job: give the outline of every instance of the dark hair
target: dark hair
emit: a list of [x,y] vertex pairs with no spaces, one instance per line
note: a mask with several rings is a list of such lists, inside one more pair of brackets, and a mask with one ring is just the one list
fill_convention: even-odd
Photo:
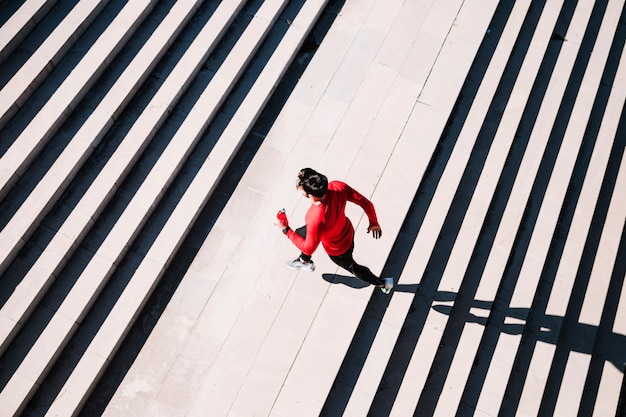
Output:
[[299,188],[301,187],[306,193],[319,198],[323,197],[326,193],[328,188],[328,181],[326,176],[310,168],[303,168],[298,174],[296,182],[296,187]]

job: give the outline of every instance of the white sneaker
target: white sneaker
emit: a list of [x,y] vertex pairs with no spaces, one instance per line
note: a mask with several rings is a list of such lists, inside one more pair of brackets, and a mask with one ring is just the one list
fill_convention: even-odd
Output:
[[312,272],[315,270],[315,266],[312,260],[306,263],[302,262],[299,257],[294,260],[290,261],[289,260],[286,264],[288,268],[299,270],[306,272]]
[[384,278],[384,286],[379,288],[381,289],[381,291],[385,294],[389,294],[394,286],[394,278],[390,277],[386,278]]

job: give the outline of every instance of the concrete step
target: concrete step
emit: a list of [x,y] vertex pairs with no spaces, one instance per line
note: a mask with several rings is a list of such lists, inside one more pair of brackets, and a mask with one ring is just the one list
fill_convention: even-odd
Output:
[[[457,408],[474,359],[463,355],[456,355],[445,383],[445,397],[440,399],[437,410],[441,410],[443,416],[452,409]],[[482,302],[494,302],[501,272],[495,272],[488,268],[489,273],[485,273],[476,296]],[[484,326],[478,325],[468,325],[462,334],[459,344],[459,351],[468,352],[475,352],[478,347]],[[583,131],[577,124],[586,122],[588,118],[584,113],[591,111],[591,104],[588,100],[580,99],[580,109],[582,114],[578,115],[569,127],[570,131],[577,131],[581,136]],[[573,161],[559,166],[563,171],[555,174],[555,178],[566,179],[570,178],[566,171],[573,167]],[[529,376],[548,372],[549,367],[546,366],[546,362],[542,362],[540,366],[544,371],[529,372]],[[485,312],[477,308],[472,314],[486,321]],[[575,155],[577,151],[575,140],[573,144],[568,144],[567,149]],[[552,204],[560,205],[564,202],[557,197],[551,198]],[[536,392],[533,383],[524,385],[537,393],[542,391],[540,387]],[[547,211],[553,210],[554,215],[558,214],[559,208],[553,207]],[[558,298],[567,303],[567,297],[562,298],[563,293],[559,293]],[[488,264],[499,263],[496,259],[490,258]],[[596,54],[596,58],[603,59],[602,54]],[[524,407],[527,403],[522,400],[520,406]],[[476,194],[490,195],[489,191],[485,193],[481,192]],[[489,282],[492,282],[491,287],[487,292]],[[538,395],[535,400],[540,399],[542,395]],[[495,141],[500,143],[504,138]],[[537,229],[545,230],[544,226]],[[499,253],[497,257],[503,257]],[[504,267],[502,263],[500,270]],[[565,191],[564,187],[561,191]]]
[[[142,21],[154,6],[152,1],[143,0],[127,4],[72,71],[53,95],[11,145],[0,159],[0,198],[4,198],[6,194],[42,148],[81,99],[126,41],[140,25]],[[15,109],[21,104],[18,98],[10,96],[16,91],[22,90],[8,83],[1,92],[3,105],[8,105]],[[71,16],[77,25],[84,26],[81,16]],[[73,34],[59,34],[54,35],[64,40]],[[13,78],[17,82],[26,77],[19,74]],[[88,4],[82,1],[81,5]]]
[[[487,216],[488,211],[480,197],[491,199],[500,180],[506,159],[517,130],[533,85],[538,79],[541,57],[548,45],[553,28],[563,2],[547,2],[542,12],[540,19],[512,90],[510,98],[504,110],[480,179],[466,217],[471,221],[482,222],[474,210]],[[464,347],[457,349],[444,382],[445,388],[442,392],[434,411],[438,415],[444,415],[454,410],[462,408],[461,399],[474,363],[473,355],[478,349],[482,337],[489,312],[482,305],[494,302],[506,266],[506,262],[514,242],[515,231],[518,226],[515,222],[501,222],[491,248],[490,254],[483,268],[477,289],[473,297],[477,305],[470,307],[469,314],[476,322],[471,321],[466,323],[459,338],[458,345]],[[452,288],[444,286],[439,288],[447,295]],[[403,395],[408,399],[411,393],[401,388]],[[467,269],[464,276],[470,278],[473,272]],[[425,375],[418,370],[423,386]],[[452,295],[454,300],[458,294],[454,291]],[[468,267],[466,261],[460,267]],[[444,298],[447,303],[449,297]]]
[[[440,231],[447,220],[447,214],[455,210],[451,205],[456,194],[462,192],[459,184],[465,171],[471,170],[467,163],[480,131],[485,129],[484,121],[492,99],[501,81],[502,75],[528,9],[528,3],[517,2],[510,15],[503,33],[484,76],[451,155],[447,163],[416,239],[416,244],[402,273],[401,285],[417,286],[421,278],[434,268],[426,263],[439,239]],[[494,187],[504,160],[500,158],[503,151],[505,156],[513,136],[499,142],[494,140],[491,152],[485,163],[481,177],[469,207],[465,213],[460,230],[439,284],[438,292],[448,294],[453,298],[447,301],[453,302],[463,276],[463,270],[471,253],[468,249],[476,238],[489,201],[490,189]],[[358,380],[345,412],[355,416],[360,402],[365,401],[367,410],[377,392],[385,367],[381,367],[379,358],[391,355],[394,345],[389,339],[396,340],[412,304],[426,302],[433,295],[426,288],[422,291],[424,299],[416,302],[410,294],[396,292],[387,309],[380,329],[375,338],[364,366],[364,376]],[[417,342],[415,358],[421,358],[410,362],[405,374],[400,374],[404,379],[390,412],[394,415],[405,415],[413,412],[419,399],[414,388],[425,385],[429,367],[423,365],[431,361],[436,352],[442,329],[446,327],[446,318],[432,309],[426,317],[422,335]],[[547,42],[550,32],[539,28],[537,32]],[[524,72],[531,78],[535,72]],[[375,368],[376,372],[367,371],[369,367]]]
[[[207,23],[127,134],[121,145],[107,163],[48,245],[0,311],[0,318],[3,322],[0,353],[5,349],[27,319],[31,312],[81,240],[112,196],[114,191],[123,180],[129,170],[165,119],[190,82],[203,64],[243,5],[243,0],[224,2]],[[92,152],[90,148],[98,142],[119,110],[115,98],[128,98],[113,88],[108,100],[102,100],[102,106],[83,126],[58,162],[40,182],[44,185],[31,194],[32,198],[27,200],[2,233],[6,247],[5,264],[9,262],[28,236],[30,227],[29,221],[42,216],[42,210],[52,204],[44,198],[55,199],[60,193],[54,186],[63,186],[67,181],[64,170],[76,171],[71,163],[77,164],[85,159],[84,153]],[[120,77],[118,86],[123,90],[129,88],[125,77]],[[146,57],[140,56],[139,64],[147,66]],[[166,19],[162,27],[168,29],[172,23]],[[134,76],[133,67],[129,67],[128,77]],[[8,245],[12,239],[19,242],[12,247]],[[157,30],[155,40],[162,40],[161,35]],[[94,131],[102,134],[93,136]]]
[[[107,4],[108,1],[84,2],[79,2],[3,88],[0,92],[1,99],[0,104],[0,129],[4,126],[57,64],[90,24]],[[12,38],[4,38],[8,48],[23,32],[19,24],[28,25],[33,25],[46,9],[40,2],[29,1],[22,6],[8,23],[6,36],[16,36]],[[12,29],[17,29],[14,33]]]
[[[83,163],[89,156],[136,92],[140,84],[144,81],[172,41],[193,14],[198,4],[191,2],[181,2],[174,7],[128,67],[72,139],[68,146],[0,233],[0,239],[3,243],[2,251],[1,271],[12,261],[15,255],[28,239],[33,230],[58,199]],[[0,314],[14,321],[16,325],[24,321],[26,312],[30,310],[47,285],[39,287],[26,278],[22,285],[3,307]],[[46,278],[39,276],[40,282],[46,283],[55,275],[51,270]],[[0,353],[11,338],[3,333],[3,342],[0,346]],[[20,289],[25,287],[29,289],[29,295]],[[36,268],[38,275],[47,271]],[[22,313],[16,313],[16,307]],[[56,251],[59,255],[64,252]]]
[[55,5],[56,1],[36,0],[26,0],[11,16],[0,28],[0,63],[4,62],[24,38],[48,11]]
[[[502,138],[494,142],[494,149],[490,156],[491,164],[486,164],[481,179],[485,181],[476,188],[470,209],[465,215],[465,220],[438,288],[438,293],[455,295],[462,283],[463,271],[472,253],[471,248],[480,231],[480,224],[487,214],[489,199],[497,184],[498,176],[507,152],[514,135],[510,128],[518,125],[507,122],[501,132]],[[414,411],[419,398],[416,394],[416,387],[424,386],[434,369],[424,364],[432,363],[440,348],[443,331],[446,327],[448,318],[433,310],[428,315],[413,354],[413,359],[410,363],[398,394],[393,403],[393,415],[405,415]],[[393,310],[396,303],[396,297],[403,297],[399,293],[395,293],[394,298],[387,310],[385,317],[390,316],[388,321],[383,322],[363,367],[359,369],[360,376],[344,415],[364,415],[368,409],[368,401],[377,394],[379,387],[377,383],[384,369],[384,358],[388,357],[394,347],[389,338],[397,337],[401,324],[394,317],[403,320],[408,314],[408,308],[401,309],[399,313]],[[429,226],[420,230],[416,243],[414,263],[418,265],[423,263],[424,253],[430,253],[431,248],[423,246],[420,236],[436,237],[442,226],[433,217],[440,217],[442,222],[447,209],[445,205],[435,210],[431,204],[433,218],[427,217],[423,224]],[[449,415],[457,409],[461,392],[457,390],[457,401],[450,401],[448,397],[436,402],[440,415]],[[572,130],[582,134],[579,124],[586,121],[584,114],[591,112],[591,103],[583,99],[581,113],[573,116]],[[556,168],[555,177],[561,180],[570,176],[574,161],[569,160]],[[468,373],[473,361],[462,352],[472,352],[476,349],[466,349],[464,345],[458,344],[459,360]],[[552,34],[552,25],[548,25],[540,32],[544,46],[548,43]],[[462,161],[458,161],[452,156],[449,165],[453,171],[462,171],[465,165]],[[467,376],[449,373],[449,379],[462,384],[467,380]],[[547,13],[553,24],[559,12],[558,6]],[[452,184],[451,190],[455,191],[457,182],[447,180],[445,171],[441,180],[447,185]],[[601,63],[607,58],[599,51],[594,51],[595,58]],[[422,276],[424,269],[417,272],[412,269],[407,271],[409,276]],[[514,120],[520,116],[513,102],[510,103]],[[500,380],[494,380],[493,385],[497,390],[506,386]],[[454,148],[454,152],[465,150],[460,139]],[[616,27],[609,24],[605,29],[607,33],[613,33]],[[576,146],[564,146],[575,155]],[[523,302],[532,305],[532,293]],[[557,206],[563,203],[562,198],[554,197]],[[436,194],[433,200],[440,204],[441,195]],[[452,191],[441,200],[452,200]],[[527,80],[522,80],[519,84],[528,87]],[[552,213],[559,210],[551,207],[547,212]],[[599,74],[596,73],[596,87],[599,82]],[[545,225],[541,224],[537,228],[543,231]],[[578,32],[582,25],[574,25]],[[529,71],[523,71],[524,76],[528,76]],[[454,297],[444,301],[454,302]],[[605,42],[602,36],[598,42]],[[589,84],[590,80],[585,80],[585,85]],[[566,191],[557,186],[558,191]],[[445,394],[450,393],[446,386]],[[483,104],[476,100],[477,106]],[[620,15],[618,10],[614,18]],[[555,73],[564,73],[557,69]],[[487,201],[480,201],[487,196]],[[549,243],[549,238],[542,241]],[[382,414],[378,409],[375,414]],[[512,225],[517,228],[517,222]],[[303,381],[299,386],[305,386]],[[501,275],[495,274],[496,279]],[[575,39],[575,35],[568,38]],[[560,97],[560,93],[553,96]],[[493,289],[497,289],[497,282]],[[318,345],[323,342],[317,340]]]

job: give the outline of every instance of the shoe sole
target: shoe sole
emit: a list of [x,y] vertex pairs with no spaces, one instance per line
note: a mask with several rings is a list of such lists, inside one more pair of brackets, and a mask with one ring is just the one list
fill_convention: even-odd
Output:
[[315,266],[314,265],[310,268],[298,267],[291,266],[290,263],[286,263],[286,266],[290,269],[295,270],[299,270],[305,272],[312,272],[315,270]]

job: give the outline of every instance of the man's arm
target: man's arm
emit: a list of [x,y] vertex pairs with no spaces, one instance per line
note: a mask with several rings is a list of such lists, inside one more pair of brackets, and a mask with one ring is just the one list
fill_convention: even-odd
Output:
[[307,225],[307,231],[306,238],[303,238],[290,228],[286,234],[287,236],[301,252],[307,255],[311,256],[319,245],[320,240],[314,236],[314,234],[309,232],[309,228]]
[[346,190],[348,194],[348,201],[352,202],[360,206],[364,211],[368,218],[369,222],[367,233],[372,232],[372,236],[376,239],[380,238],[382,235],[382,230],[378,222],[376,213],[375,208],[372,202],[360,193],[351,187],[346,184]]
[[308,212],[305,217],[306,229],[306,237],[303,237],[294,231],[289,229],[286,234],[287,236],[301,252],[307,255],[312,255],[319,245],[321,241],[321,237],[322,227],[320,217],[323,219],[323,211],[319,211]]

